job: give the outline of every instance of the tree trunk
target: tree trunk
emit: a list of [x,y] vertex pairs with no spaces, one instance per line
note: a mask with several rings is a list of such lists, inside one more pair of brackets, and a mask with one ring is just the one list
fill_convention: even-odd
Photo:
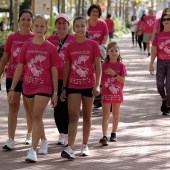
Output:
[[18,21],[19,7],[19,0],[14,0],[14,7],[13,20],[14,25],[13,26],[13,30],[15,33],[18,29]]
[[66,4],[65,6],[65,0],[62,0],[62,4],[61,13],[65,13],[65,8]]
[[107,11],[106,15],[109,13],[111,13],[111,0],[108,0],[107,3]]

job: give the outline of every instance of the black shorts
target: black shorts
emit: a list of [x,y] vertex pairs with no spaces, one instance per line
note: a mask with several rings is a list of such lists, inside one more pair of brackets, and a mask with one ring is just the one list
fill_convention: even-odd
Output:
[[[13,79],[11,78],[6,78],[6,90],[8,94],[9,90],[11,87]],[[16,91],[14,92],[21,92],[22,93],[23,92],[23,88],[22,87],[23,81],[19,81],[14,90]]]
[[113,32],[109,32],[109,38],[113,38],[114,34]]
[[82,95],[82,96],[91,97],[93,96],[92,91],[93,88],[81,89],[68,88],[67,91],[68,96],[69,94],[78,93]]
[[35,96],[36,95],[48,97],[52,98],[51,97],[51,95],[50,94],[42,93],[38,93],[34,94],[28,95],[23,94],[25,97],[30,98],[34,98]]

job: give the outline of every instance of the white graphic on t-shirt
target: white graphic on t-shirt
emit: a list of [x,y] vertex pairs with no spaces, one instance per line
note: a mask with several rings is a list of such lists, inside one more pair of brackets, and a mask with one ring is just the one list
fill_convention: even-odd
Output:
[[46,58],[46,57],[41,55],[37,55],[36,57],[35,55],[35,59],[31,59],[29,63],[28,62],[28,67],[29,67],[31,71],[34,76],[39,77],[40,75],[40,73],[41,75],[44,70],[42,67],[41,62],[45,60]]
[[20,47],[17,47],[19,48],[15,48],[17,49],[13,51],[13,56],[16,57],[17,57],[20,51]]
[[93,34],[91,37],[90,35],[90,39],[95,39],[100,37],[100,34],[98,33]]
[[167,54],[170,54],[170,50],[169,43],[170,45],[170,40],[165,40],[167,41],[163,42],[159,45],[159,48],[164,50]]
[[147,23],[149,26],[149,27],[153,26],[154,22],[153,20],[149,19],[147,22]]
[[65,54],[61,51],[60,50],[59,57],[63,60],[64,60]]
[[89,69],[87,67],[85,62],[89,59],[89,56],[83,55],[82,55],[77,59],[79,60],[75,60],[72,66],[73,70],[76,71],[77,74],[81,76],[79,77],[86,77],[87,74]]
[[118,90],[119,92],[120,87],[113,84],[113,83],[115,79],[113,76],[112,78],[108,78],[104,85],[105,85],[106,88],[110,88],[109,89],[112,94],[117,94]]

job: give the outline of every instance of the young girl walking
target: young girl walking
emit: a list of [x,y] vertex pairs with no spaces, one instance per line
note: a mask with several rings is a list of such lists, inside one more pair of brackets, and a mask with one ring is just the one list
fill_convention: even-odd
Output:
[[23,93],[26,98],[26,101],[32,114],[33,123],[32,142],[32,146],[27,154],[26,161],[31,162],[36,162],[37,160],[36,151],[40,138],[42,139],[40,147],[38,153],[41,154],[47,154],[48,144],[45,135],[43,123],[42,118],[46,107],[51,97],[51,103],[53,108],[56,106],[58,99],[57,93],[58,89],[58,77],[57,64],[59,57],[55,46],[50,43],[49,41],[45,40],[45,34],[47,30],[47,20],[41,15],[37,15],[34,19],[32,28],[34,33],[34,39],[23,45],[19,54],[18,65],[15,72],[11,87],[8,94],[8,98],[11,103],[14,101],[15,88],[18,81],[24,69]]
[[102,81],[101,79],[102,85],[102,109],[103,113],[102,124],[102,128],[103,136],[100,140],[99,142],[103,145],[107,145],[108,144],[108,140],[107,133],[109,120],[110,114],[110,108],[112,107],[113,122],[112,123],[112,132],[110,138],[110,142],[117,142],[116,133],[118,127],[119,119],[119,114],[120,106],[123,101],[123,89],[125,80],[125,76],[127,75],[125,66],[122,62],[121,63],[122,59],[120,55],[120,50],[118,45],[116,42],[112,42],[110,43],[109,43],[106,50],[107,50],[107,56],[104,63],[102,65]]
[[93,104],[94,98],[100,94],[101,65],[101,55],[100,50],[98,45],[95,41],[87,39],[86,38],[87,22],[85,18],[81,17],[76,17],[73,22],[73,29],[76,35],[76,40],[68,45],[67,48],[65,58],[66,62],[65,64],[63,84],[62,92],[60,97],[61,101],[65,101],[66,95],[66,91],[67,89],[68,99],[69,126],[68,129],[68,146],[62,151],[61,156],[64,158],[75,159],[75,155],[73,149],[76,136],[77,132],[78,121],[79,119],[81,102],[82,102],[83,122],[83,140],[81,148],[81,156],[89,156],[89,150],[87,145],[90,133],[91,125],[92,108]]

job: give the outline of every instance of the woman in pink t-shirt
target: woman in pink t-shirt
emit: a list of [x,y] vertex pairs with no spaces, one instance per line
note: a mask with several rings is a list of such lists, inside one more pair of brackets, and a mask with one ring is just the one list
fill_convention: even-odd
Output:
[[[59,54],[60,59],[61,59],[58,69],[59,80],[58,85],[58,94],[60,97],[61,91],[62,93],[63,81],[63,77],[65,61],[65,57],[66,49],[69,44],[75,40],[75,35],[71,33],[69,33],[69,25],[70,25],[68,17],[66,14],[58,14],[56,18],[55,27],[56,25],[57,33],[55,34],[50,36],[47,40],[49,40],[52,44],[56,46]],[[62,102],[59,98],[58,101],[57,105],[54,109],[54,114],[55,122],[59,132],[59,138],[57,142],[58,145],[64,145],[66,146],[68,142],[68,129],[69,117],[68,113],[67,100],[64,101],[66,102]]]
[[92,40],[86,39],[86,34],[87,26],[86,19],[82,17],[76,17],[73,22],[73,29],[76,34],[76,40],[68,45],[66,52],[66,62],[64,71],[63,88],[60,98],[63,101],[65,101],[66,95],[66,90],[68,95],[68,110],[69,116],[68,139],[68,146],[62,151],[61,156],[65,158],[71,159],[75,159],[75,155],[73,149],[75,141],[77,131],[77,127],[79,118],[81,103],[82,101],[83,123],[83,140],[81,148],[81,156],[88,156],[89,154],[88,146],[87,145],[89,137],[91,126],[92,107],[93,105],[94,97],[99,95],[100,93],[101,66],[101,55],[99,47],[97,43]]
[[155,37],[152,43],[152,53],[151,57],[150,66],[149,70],[151,75],[155,74],[154,73],[154,66],[153,66],[156,56],[157,58],[156,81],[158,93],[159,93],[162,99],[162,105],[160,109],[163,113],[163,115],[167,115],[170,116],[170,39],[169,41],[170,33],[170,7],[162,16],[160,20],[160,31]]
[[125,66],[122,62],[121,63],[122,59],[120,55],[120,49],[117,43],[116,42],[112,42],[108,44],[107,51],[107,56],[104,63],[102,65],[102,109],[103,113],[102,124],[103,137],[101,138],[99,142],[103,145],[107,145],[108,139],[107,137],[108,123],[110,115],[110,108],[112,107],[113,122],[112,125],[112,132],[110,138],[110,142],[117,142],[116,133],[119,121],[119,114],[120,106],[123,101],[123,89],[125,80],[125,76],[127,75]]
[[88,35],[89,39],[95,40],[98,44],[103,46],[105,49],[107,45],[109,40],[109,35],[108,28],[106,22],[100,19],[99,19],[102,13],[101,7],[100,6],[96,4],[92,4],[87,11],[87,13],[90,18],[87,20],[88,24]]
[[[0,63],[0,76],[1,76],[4,70],[6,65],[8,65],[6,76],[6,90],[8,94],[13,79],[14,73],[18,63],[17,64],[18,55],[22,46],[27,42],[33,39],[33,34],[30,30],[30,29],[32,25],[33,15],[31,11],[27,9],[20,11],[18,22],[20,29],[20,30],[15,33],[10,34],[7,39],[4,50],[3,56]],[[8,138],[9,138],[5,144],[4,143],[3,149],[8,150],[12,150],[14,147],[15,141],[14,143],[15,134],[17,123],[17,118],[20,105],[20,100],[21,94],[23,90],[22,86],[23,82],[23,74],[15,89],[15,100],[13,103],[9,103],[8,120]],[[27,126],[27,130],[28,130],[25,142],[25,144],[29,144],[31,143],[32,123],[32,117],[24,97],[23,95],[23,102],[26,114]]]
[[31,148],[28,153],[25,160],[29,162],[36,162],[37,160],[36,150],[41,137],[41,142],[40,147],[37,154],[48,154],[48,145],[45,134],[44,129],[42,118],[46,107],[51,97],[51,102],[53,109],[57,105],[58,95],[57,97],[58,85],[58,80],[57,61],[59,58],[56,47],[47,40],[45,40],[45,34],[47,30],[47,21],[43,15],[37,15],[34,19],[32,28],[34,32],[34,37],[32,41],[30,41],[23,45],[19,55],[18,64],[14,76],[11,87],[8,94],[8,98],[11,103],[14,101],[14,90],[18,81],[21,76],[23,70],[24,70],[23,93],[26,98],[27,103],[32,114],[33,124],[32,140],[32,144]]

